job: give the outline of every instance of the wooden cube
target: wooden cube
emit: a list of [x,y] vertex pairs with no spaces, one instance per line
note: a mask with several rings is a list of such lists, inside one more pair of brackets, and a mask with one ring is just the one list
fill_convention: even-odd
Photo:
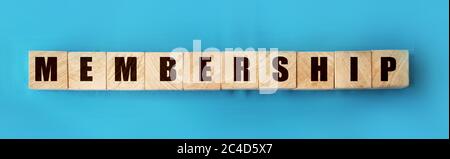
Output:
[[372,50],[372,88],[404,88],[409,86],[409,56],[407,50]]
[[145,76],[146,74],[145,83],[145,90],[183,90],[183,52],[172,53],[166,52],[167,53],[161,52],[145,52],[145,71],[146,69]]
[[106,52],[69,52],[68,55],[69,83],[69,90],[106,90],[106,67],[107,69],[106,63],[107,59],[106,58]]
[[59,90],[68,88],[67,71],[67,52],[63,51],[29,51],[29,89],[46,89]]
[[297,52],[297,89],[311,90],[330,89],[334,89],[334,52]]
[[272,52],[268,53],[258,53],[259,83],[259,89],[292,89],[296,88],[296,73],[297,75],[296,68],[296,52],[279,52],[275,53]]
[[222,74],[221,76],[222,61],[222,57],[223,53],[217,52],[196,52],[192,53],[184,53],[184,66],[183,73],[184,71],[183,80],[183,90],[220,90],[221,88]]
[[335,53],[335,89],[354,89],[371,88],[371,82],[372,84],[371,76],[372,78],[371,71],[371,51],[339,51]]
[[144,52],[107,52],[107,90],[143,90],[145,85],[144,59]]
[[223,68],[222,66],[223,74],[223,82],[221,85],[221,89],[258,89],[258,64],[257,55],[256,51],[234,51],[228,52],[226,51],[223,56]]

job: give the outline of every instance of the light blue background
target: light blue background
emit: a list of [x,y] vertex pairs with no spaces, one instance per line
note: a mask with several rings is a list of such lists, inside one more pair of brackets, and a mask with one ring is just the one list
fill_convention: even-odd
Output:
[[[205,0],[195,1],[169,0],[160,1],[106,0],[102,1],[82,0],[1,0],[0,5],[0,52],[2,63],[0,83],[0,138],[448,138],[449,128],[449,41],[448,0],[393,0],[291,1],[230,0],[224,1]],[[398,90],[323,91],[283,91],[273,95],[259,95],[257,91],[104,91],[36,91],[27,89],[28,63],[28,50],[109,51],[170,51],[177,46],[192,49],[193,39],[201,39],[204,47],[216,47],[222,49],[231,47],[278,48],[282,50],[359,50],[382,49],[409,49],[411,55],[410,62],[411,84],[409,88]]]

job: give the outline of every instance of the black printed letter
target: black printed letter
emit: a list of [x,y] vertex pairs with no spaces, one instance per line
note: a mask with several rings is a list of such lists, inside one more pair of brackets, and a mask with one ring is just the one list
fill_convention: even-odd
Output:
[[47,64],[45,62],[45,57],[35,57],[35,81],[42,81],[42,75],[44,79],[44,81],[48,81],[50,75],[50,80],[53,81],[57,81],[57,57],[48,57]]

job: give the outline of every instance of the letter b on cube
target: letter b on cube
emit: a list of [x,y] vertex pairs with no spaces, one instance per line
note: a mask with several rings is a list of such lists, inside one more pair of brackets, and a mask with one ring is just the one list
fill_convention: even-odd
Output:
[[183,90],[183,76],[182,78],[183,70],[183,52],[171,53],[153,52],[145,53],[145,90]]

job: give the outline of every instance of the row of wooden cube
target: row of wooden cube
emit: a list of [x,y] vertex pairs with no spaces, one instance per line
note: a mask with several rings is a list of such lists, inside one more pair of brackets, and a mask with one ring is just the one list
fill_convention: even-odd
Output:
[[[275,88],[282,89],[350,89],[385,88],[403,88],[409,86],[409,71],[408,50],[373,50],[371,51],[347,51],[325,52],[294,52],[282,51],[275,53],[237,52],[230,53],[216,52],[188,53],[150,52],[82,52],[48,51],[29,51],[29,89],[58,89],[81,90],[209,90],[232,89],[271,89]],[[116,80],[115,57],[136,57],[136,80]],[[177,61],[173,68],[176,78],[171,81],[160,81],[160,57],[169,57]],[[36,61],[37,57],[43,58],[48,61],[49,56],[57,59],[56,74],[46,76],[55,76],[53,80],[42,77],[42,68],[37,68]],[[248,61],[248,81],[236,80],[235,57],[246,57]],[[319,74],[319,79],[312,80],[311,62],[313,58],[326,59],[326,77]],[[89,70],[83,70],[88,72],[91,81],[81,81],[80,62],[81,57],[90,57]],[[202,73],[200,69],[200,57],[209,57],[207,73],[211,80],[202,82],[199,78]],[[395,60],[395,63],[388,63],[393,70],[383,73],[388,76],[385,80],[381,79],[383,71],[380,60],[384,56]],[[278,69],[272,62],[274,58],[281,57],[288,60],[278,64]],[[352,58],[356,59],[357,67],[349,66]],[[284,76],[284,81],[277,81],[275,76]],[[287,71],[282,75],[280,71],[281,67]],[[350,79],[352,70],[354,74]]]

